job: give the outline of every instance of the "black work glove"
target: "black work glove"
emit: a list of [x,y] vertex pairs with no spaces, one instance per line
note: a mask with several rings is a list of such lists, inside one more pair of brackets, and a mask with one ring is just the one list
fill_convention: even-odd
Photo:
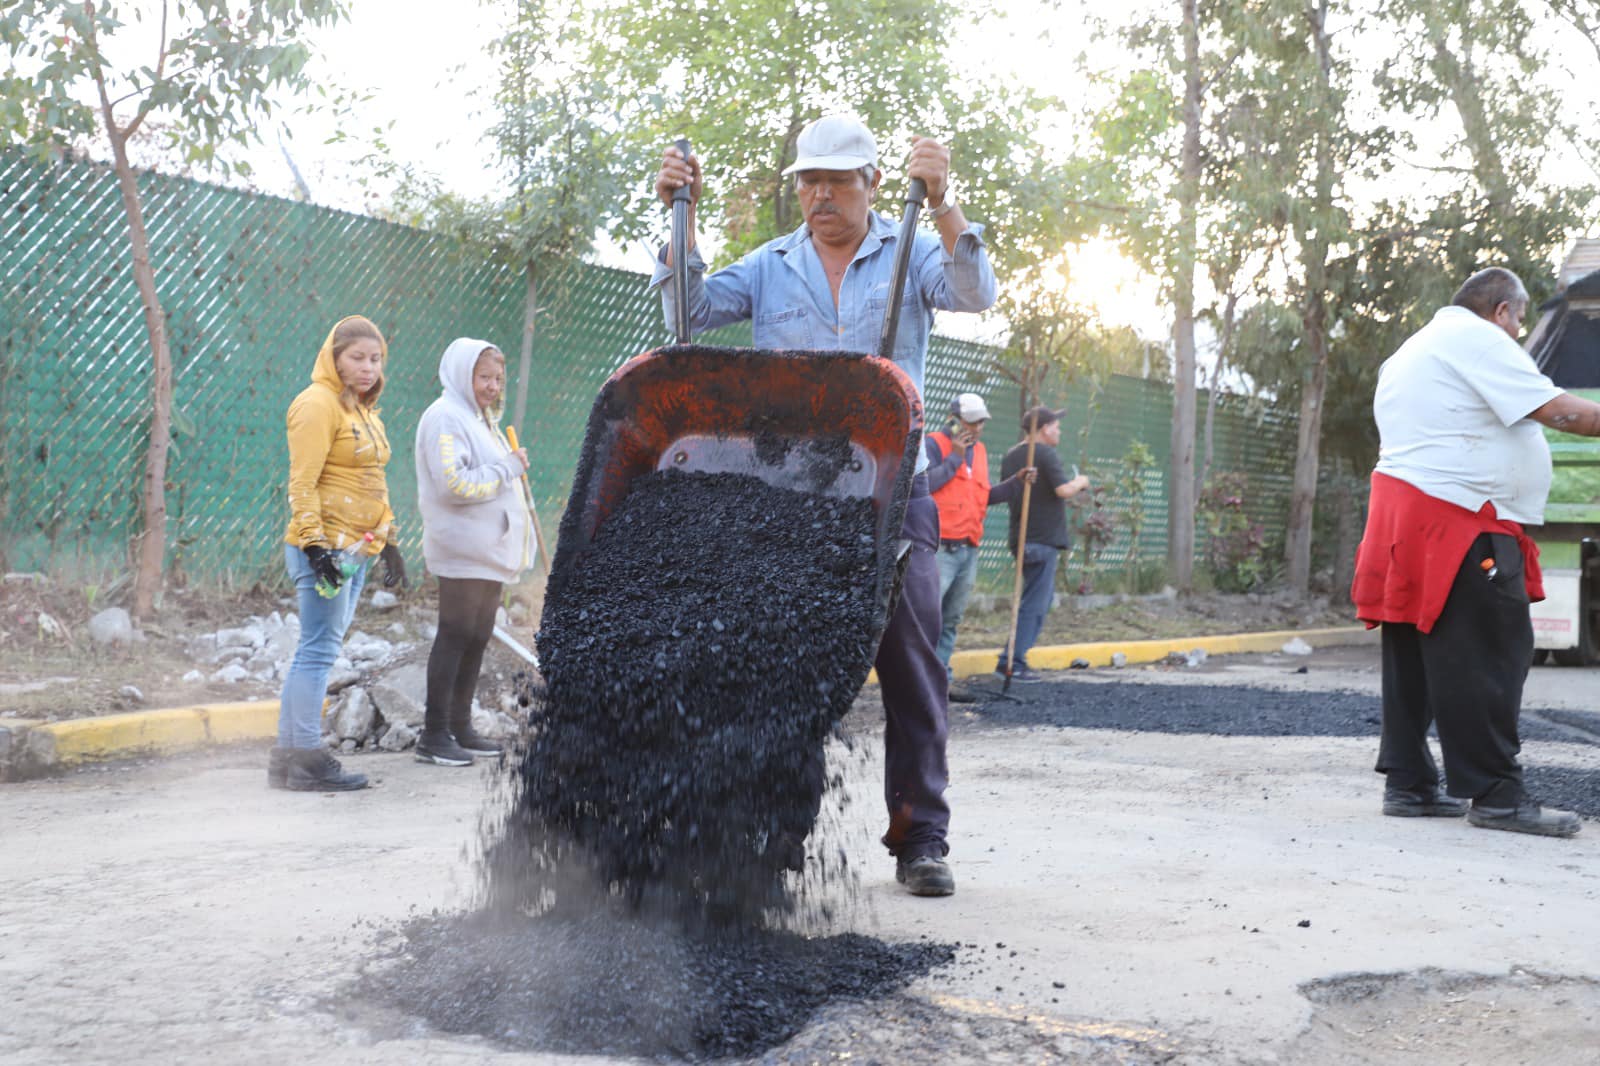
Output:
[[408,581],[404,560],[396,544],[389,541],[381,551],[379,556],[384,565],[383,584],[386,588],[407,587]]
[[318,545],[310,545],[303,549],[314,572],[321,581],[325,581],[329,586],[336,590],[342,587],[344,576],[340,569],[334,552]]

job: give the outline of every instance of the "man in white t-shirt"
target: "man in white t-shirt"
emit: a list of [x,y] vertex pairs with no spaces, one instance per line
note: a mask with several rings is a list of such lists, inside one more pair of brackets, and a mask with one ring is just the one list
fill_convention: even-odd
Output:
[[[1544,597],[1536,552],[1522,526],[1541,524],[1551,480],[1550,453],[1539,425],[1600,437],[1600,405],[1564,392],[1543,375],[1517,343],[1529,296],[1516,274],[1492,267],[1468,278],[1451,302],[1382,365],[1373,407],[1381,442],[1352,593],[1359,618],[1383,630],[1383,722],[1377,770],[1387,776],[1383,813],[1394,816],[1466,816],[1474,826],[1553,836],[1572,836],[1581,824],[1572,812],[1542,809],[1523,789],[1518,728],[1522,688],[1533,651],[1528,602]],[[1427,746],[1429,724],[1436,724],[1445,765],[1445,785]]]

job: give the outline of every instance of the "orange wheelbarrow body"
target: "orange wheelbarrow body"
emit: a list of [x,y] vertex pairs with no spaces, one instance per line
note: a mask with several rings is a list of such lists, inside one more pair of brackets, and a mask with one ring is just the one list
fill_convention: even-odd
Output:
[[[716,348],[689,344],[654,349],[629,360],[604,383],[591,412],[581,457],[559,535],[552,584],[557,585],[627,493],[634,478],[664,470],[752,475],[776,487],[817,494],[871,499],[877,515],[876,541],[880,560],[894,558],[923,424],[922,403],[909,377],[891,361],[858,353]],[[886,606],[890,591],[880,576],[880,598]],[[878,566],[879,573],[892,576],[893,566]]]

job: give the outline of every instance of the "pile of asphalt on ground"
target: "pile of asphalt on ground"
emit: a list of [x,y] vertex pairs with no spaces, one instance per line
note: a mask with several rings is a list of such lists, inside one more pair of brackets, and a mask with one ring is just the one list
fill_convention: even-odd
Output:
[[[1074,677],[1013,686],[1010,700],[997,700],[999,684],[986,681],[974,688],[985,702],[974,705],[968,728],[1059,727],[1223,736],[1371,737],[1375,759],[1383,709],[1378,697],[1351,691],[1286,691],[1227,685],[1177,685]],[[1524,707],[1519,725],[1525,785],[1530,795],[1547,806],[1571,810],[1588,818],[1600,818],[1600,773],[1585,767],[1565,765],[1550,756],[1546,743],[1600,745],[1600,713]]]
[[[841,828],[850,797],[825,778],[824,748],[848,758],[853,750],[836,730],[866,678],[886,616],[879,576],[893,577],[894,554],[877,543],[872,502],[782,490],[745,475],[663,473],[637,478],[590,545],[567,562],[547,597],[538,643],[545,684],[522,684],[531,725],[506,765],[499,801],[486,818],[481,887],[487,904],[478,913],[417,918],[362,977],[362,993],[440,1031],[475,1035],[518,1049],[699,1059],[759,1054],[788,1040],[830,1001],[885,996],[954,957],[953,945],[890,944],[855,934],[821,935],[858,892],[842,840],[812,826]],[[807,481],[826,487],[826,470]]]

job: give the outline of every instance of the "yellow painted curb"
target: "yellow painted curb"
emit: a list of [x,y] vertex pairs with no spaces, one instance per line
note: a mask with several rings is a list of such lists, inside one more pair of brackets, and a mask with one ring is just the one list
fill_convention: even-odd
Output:
[[37,725],[29,731],[34,737],[43,738],[54,765],[63,767],[148,753],[164,753],[216,743],[272,737],[277,729],[279,701],[255,701],[130,712]]
[[213,705],[200,708],[207,720],[210,741],[215,744],[277,736],[280,704],[276,700],[242,702]]
[[[1127,664],[1157,663],[1173,652],[1185,653],[1195,649],[1202,649],[1209,655],[1274,652],[1296,637],[1314,648],[1359,644],[1375,638],[1375,633],[1358,626],[1146,640],[1089,642],[1063,645],[1036,646],[1027,653],[1028,665],[1035,669],[1068,669],[1074,659],[1084,659],[1092,666],[1110,666],[1114,653],[1121,652]],[[951,657],[952,675],[960,677],[988,674],[994,672],[1001,648],[959,652]]]
[[[1068,669],[1074,659],[1083,658],[1092,666],[1110,666],[1114,653],[1121,652],[1127,664],[1157,663],[1171,653],[1202,649],[1209,655],[1274,652],[1296,637],[1315,648],[1363,644],[1377,639],[1377,632],[1356,626],[1148,640],[1106,641],[1059,645],[1035,646],[1026,656],[1033,669]],[[950,665],[953,677],[981,676],[994,672],[1001,648],[960,651],[953,654]],[[877,683],[877,676],[875,670],[868,676],[868,683]]]

